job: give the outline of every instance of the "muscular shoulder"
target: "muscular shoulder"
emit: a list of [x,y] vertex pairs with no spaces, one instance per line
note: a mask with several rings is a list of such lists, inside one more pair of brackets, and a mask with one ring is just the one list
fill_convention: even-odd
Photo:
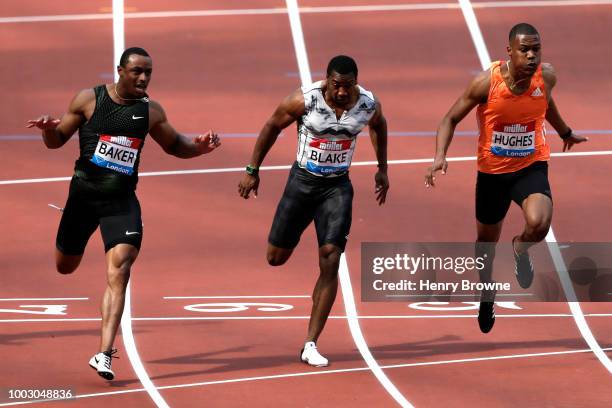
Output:
[[70,111],[74,113],[81,113],[85,111],[88,107],[94,103],[96,98],[94,90],[92,88],[88,88],[82,90],[77,93],[71,102],[70,107]]
[[488,96],[491,83],[491,73],[490,69],[489,69],[478,74],[472,81],[468,87],[467,92],[468,96],[473,99],[479,102],[486,102]]
[[160,103],[154,100],[149,100],[149,118],[150,128],[161,122],[166,121],[166,114],[163,108]]
[[286,112],[290,114],[294,117],[302,116],[305,112],[305,103],[304,94],[302,88],[298,88],[285,98],[281,104],[281,106]]
[[542,68],[542,76],[546,86],[550,89],[551,88],[555,86],[557,80],[556,75],[556,73],[552,64],[548,63],[543,63],[541,64]]

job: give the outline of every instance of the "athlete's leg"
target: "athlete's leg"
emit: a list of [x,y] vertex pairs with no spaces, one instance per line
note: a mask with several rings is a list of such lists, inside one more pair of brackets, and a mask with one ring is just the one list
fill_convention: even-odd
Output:
[[489,283],[492,279],[492,266],[495,255],[495,248],[501,234],[503,222],[511,203],[511,198],[509,190],[507,186],[508,176],[495,174],[489,174],[478,172],[476,187],[476,219],[477,235],[475,248],[477,257],[486,257],[485,268],[480,271],[480,281]]
[[[476,186],[476,203],[477,237],[475,248],[476,257],[481,257],[485,259],[485,267],[478,272],[481,283],[493,282],[493,263],[495,256],[495,248],[501,234],[504,219],[511,202],[511,198],[507,186],[508,177],[503,175],[479,173]],[[494,303],[496,292],[492,290],[481,290],[478,319],[480,330],[484,333],[490,332],[495,323],[495,314]]]
[[272,224],[268,239],[268,244],[266,256],[268,263],[272,266],[279,266],[284,264],[288,260],[299,241],[302,233],[313,220],[315,204],[313,202],[313,187],[312,182],[306,182],[298,176],[299,169],[294,165],[289,174],[285,189],[277,207]]
[[139,251],[136,247],[129,244],[119,244],[106,252],[107,272],[107,285],[101,305],[102,321],[100,349],[101,353],[111,351],[124,308],[126,290],[130,275],[130,269],[138,255]]
[[324,327],[336,297],[338,284],[338,271],[340,258],[342,249],[332,244],[326,244],[319,248],[319,261],[320,273],[313,292],[312,297],[313,302],[306,341],[317,341]]
[[477,221],[477,238],[475,248],[475,253],[476,257],[482,257],[486,259],[484,268],[480,272],[480,282],[492,282],[492,266],[495,255],[495,250],[496,244],[499,240],[502,231],[503,219],[495,224],[487,224]]
[[269,265],[274,266],[279,266],[284,264],[288,260],[292,253],[294,249],[292,248],[281,248],[269,243],[267,249],[267,254],[266,254]]
[[98,226],[98,216],[93,206],[95,204],[91,198],[82,192],[83,188],[76,178],[73,178],[70,185],[69,194],[63,210],[56,237],[55,260],[56,270],[62,274],[69,274],[75,271],[82,259],[85,248],[90,237]]
[[313,303],[306,341],[317,341],[324,327],[336,297],[338,284],[338,270],[341,255],[346,245],[352,221],[352,203],[354,192],[350,181],[347,176],[336,184],[321,191],[322,200],[315,211],[314,219],[319,247],[319,266],[320,272],[312,296]]
[[515,238],[514,243],[514,248],[517,253],[525,252],[528,248],[538,242],[542,241],[546,236],[549,230],[551,223],[553,211],[553,205],[550,197],[541,193],[535,193],[530,195],[522,202],[522,208],[525,221],[525,226],[522,234]]
[[545,162],[536,162],[523,170],[521,176],[512,187],[512,199],[522,207],[525,222],[525,226],[523,232],[513,240],[515,252],[519,254],[526,252],[528,248],[538,242],[542,241],[547,235],[551,223],[553,210],[552,195],[548,178],[548,164]]
[[69,274],[75,271],[79,265],[82,259],[83,255],[67,255],[62,252],[56,248],[55,253],[55,257],[56,269],[59,273],[64,274]]
[[143,230],[140,203],[134,193],[130,193],[123,197],[114,199],[105,206],[108,210],[100,220],[100,229],[105,247],[107,268],[107,285],[101,306],[102,320],[100,352],[109,352],[112,348],[124,308],[126,288],[129,280],[131,267],[138,256],[143,236]]

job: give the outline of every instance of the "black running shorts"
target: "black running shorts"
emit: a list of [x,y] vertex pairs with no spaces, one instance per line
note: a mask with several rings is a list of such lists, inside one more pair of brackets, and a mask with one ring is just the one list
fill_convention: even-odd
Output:
[[314,219],[319,247],[328,244],[333,244],[344,250],[350,229],[352,216],[353,187],[347,174],[336,177],[323,177],[315,176],[300,168],[295,162],[289,175],[285,189],[276,211],[269,236],[268,242],[277,247],[291,249],[296,247],[304,230]]
[[143,232],[140,206],[134,191],[114,194],[102,193],[89,183],[75,176],[71,181],[69,194],[59,226],[56,242],[57,249],[65,255],[82,255],[90,237],[99,225],[106,252],[118,244],[123,243],[132,245],[140,250]]
[[537,161],[527,167],[515,172],[499,174],[493,174],[478,172],[476,187],[476,219],[483,224],[495,224],[503,220],[512,200],[520,206],[529,195],[536,193],[544,194],[552,199],[552,195],[548,178],[548,163],[544,161]]

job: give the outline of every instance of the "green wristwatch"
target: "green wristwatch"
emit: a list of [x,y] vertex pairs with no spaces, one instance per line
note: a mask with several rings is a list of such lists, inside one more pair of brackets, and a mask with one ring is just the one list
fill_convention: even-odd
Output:
[[249,165],[246,166],[246,173],[253,176],[257,175],[259,171],[259,169],[249,164]]

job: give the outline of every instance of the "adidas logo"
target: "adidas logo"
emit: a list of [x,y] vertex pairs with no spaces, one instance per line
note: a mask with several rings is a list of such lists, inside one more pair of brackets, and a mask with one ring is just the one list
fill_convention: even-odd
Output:
[[539,87],[537,87],[535,91],[530,95],[534,97],[539,97],[543,95],[543,93]]

